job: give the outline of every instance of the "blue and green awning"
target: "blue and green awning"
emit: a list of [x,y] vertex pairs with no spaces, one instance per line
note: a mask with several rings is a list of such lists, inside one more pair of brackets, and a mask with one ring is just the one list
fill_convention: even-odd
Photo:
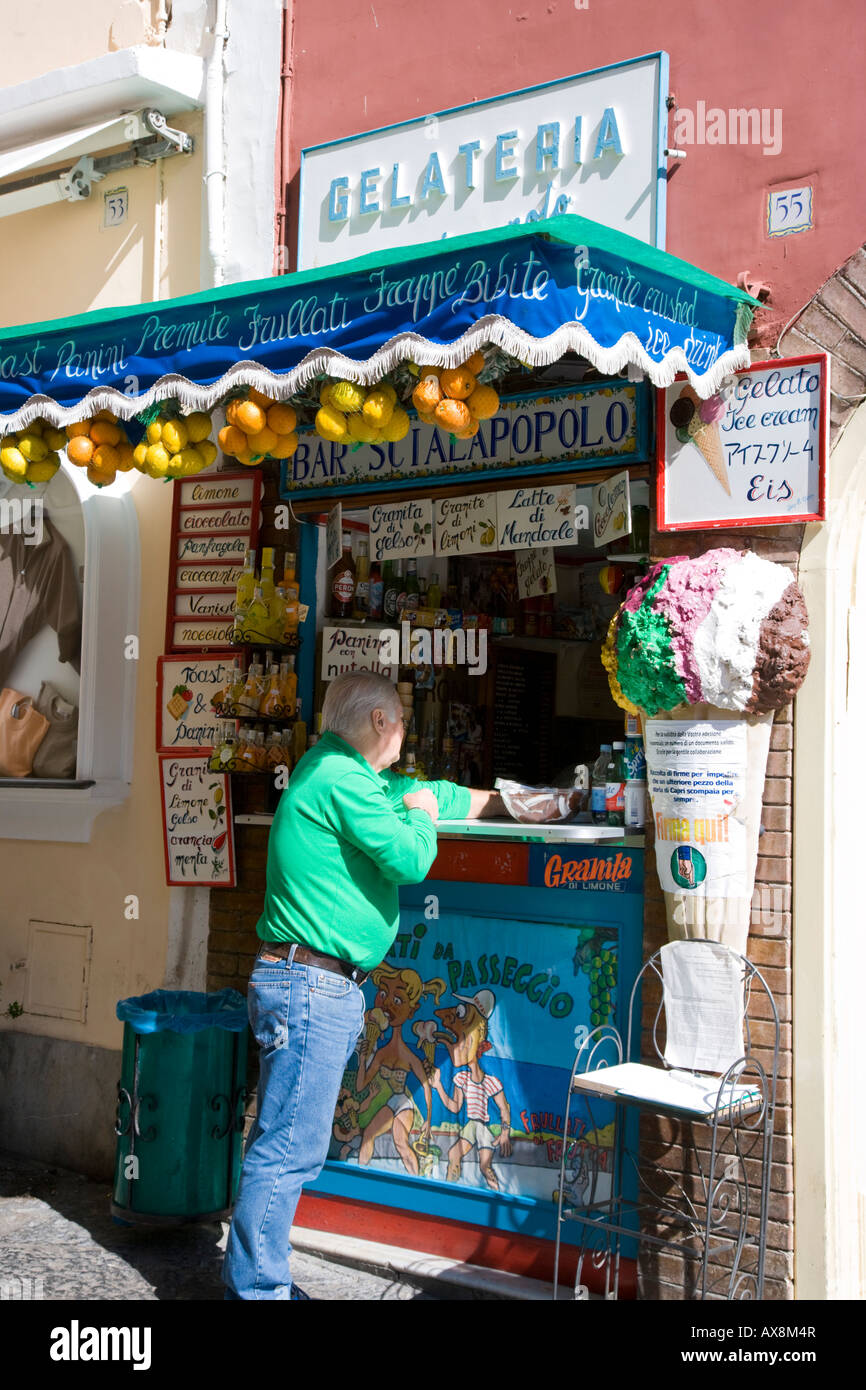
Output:
[[107,408],[126,420],[160,400],[175,399],[183,410],[212,409],[236,387],[251,386],[284,400],[324,374],[371,384],[406,359],[422,365],[456,365],[489,342],[531,366],[548,365],[573,350],[605,375],[618,375],[631,365],[662,387],[684,370],[700,396],[711,396],[729,374],[748,365],[747,331],[757,302],[737,288],[640,241],[577,216],[565,216],[361,257],[325,268],[229,286],[155,303],[108,310],[0,331],[0,429],[21,429],[39,415],[60,426]]

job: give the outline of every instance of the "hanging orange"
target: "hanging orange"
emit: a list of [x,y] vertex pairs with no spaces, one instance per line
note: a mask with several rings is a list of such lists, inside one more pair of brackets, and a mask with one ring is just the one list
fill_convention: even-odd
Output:
[[297,413],[291,406],[279,403],[271,405],[267,412],[267,427],[277,435],[287,435],[295,430],[297,423]]
[[79,434],[71,438],[67,446],[67,455],[71,463],[80,466],[85,466],[91,463],[95,447],[93,442],[88,435]]
[[96,418],[93,423],[90,430],[90,438],[98,445],[106,445],[114,447],[120,444],[122,437],[122,432],[116,424],[104,419]]
[[429,413],[433,411],[442,399],[442,391],[438,378],[427,376],[420,381],[413,391],[412,400],[419,413]]
[[499,395],[494,388],[488,385],[478,384],[467,400],[467,405],[474,416],[479,420],[491,418],[497,413],[500,403]]
[[483,352],[477,350],[469,357],[463,365],[464,369],[471,373],[477,377],[485,365],[485,360]]
[[241,451],[247,449],[247,437],[241,429],[234,425],[228,425],[219,431],[218,438],[219,444],[224,453],[235,456]]
[[434,414],[436,424],[452,432],[465,428],[472,419],[470,412],[466,404],[461,400],[445,398],[436,407]]
[[236,419],[231,423],[235,423],[249,435],[255,435],[261,432],[266,426],[266,418],[264,410],[253,401],[248,400],[240,403],[236,412]]
[[460,400],[466,399],[474,390],[476,386],[476,377],[464,367],[457,367],[452,369],[446,369],[441,373],[440,382],[442,390],[447,397]]

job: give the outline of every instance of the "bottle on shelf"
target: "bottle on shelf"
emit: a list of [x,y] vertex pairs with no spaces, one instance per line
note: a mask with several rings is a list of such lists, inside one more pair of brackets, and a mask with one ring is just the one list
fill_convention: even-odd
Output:
[[591,791],[591,814],[593,823],[597,825],[607,825],[606,785],[607,781],[607,771],[612,749],[612,745],[608,743],[601,743],[600,752],[592,768]]
[[286,552],[284,566],[283,587],[285,594],[285,616],[283,640],[291,642],[296,638],[299,624],[299,599],[300,589],[296,576],[296,552]]
[[421,741],[420,750],[420,762],[423,773],[423,780],[438,780],[438,760],[436,754],[436,742],[435,733],[432,727],[429,727]]
[[237,700],[242,692],[245,679],[243,675],[239,657],[234,657],[232,664],[232,670],[226,687],[222,697],[222,706],[226,716],[231,715],[237,706]]
[[409,557],[407,565],[408,570],[405,589],[405,608],[411,612],[417,612],[420,601],[420,589],[417,572],[417,560],[413,557]]
[[255,751],[249,726],[242,724],[239,731],[236,755],[236,770],[240,772],[248,772],[254,770],[255,762]]
[[365,538],[359,541],[359,554],[356,567],[356,578],[353,609],[352,614],[353,618],[363,620],[370,616],[370,576],[369,543]]
[[404,575],[403,561],[399,559],[395,562],[395,572],[394,581],[397,592],[396,599],[396,616],[399,621],[402,613],[406,606],[407,593],[406,588],[406,582]]
[[644,829],[646,818],[646,798],[647,794],[646,761],[642,738],[639,734],[627,737],[624,752],[625,790],[624,807],[624,824],[627,828],[640,831]]
[[269,607],[264,598],[261,586],[256,585],[253,598],[246,607],[243,625],[243,635],[244,641],[256,644],[261,644],[269,640],[269,630],[270,612]]
[[282,712],[282,690],[280,676],[280,667],[275,663],[271,663],[266,687],[260,704],[259,711],[263,716],[276,717]]
[[272,771],[285,762],[285,757],[281,731],[277,730],[272,730],[268,737],[266,752],[266,762],[268,770]]
[[398,592],[394,564],[392,560],[386,560],[383,569],[383,616],[386,621],[395,621],[397,617],[397,604]]
[[280,687],[283,716],[288,719],[293,719],[296,713],[297,697],[297,676],[294,669],[295,659],[293,655],[289,655],[281,664],[280,671]]
[[442,741],[442,755],[439,773],[439,780],[457,782],[459,775],[459,763],[453,738],[446,735]]
[[371,564],[369,586],[369,615],[372,620],[381,620],[383,614],[384,592],[384,581],[382,568],[378,560],[373,560]]
[[623,741],[614,741],[606,773],[606,799],[607,823],[611,826],[624,826],[625,787],[624,746]]
[[245,554],[244,564],[236,584],[235,606],[236,610],[248,604],[253,597],[256,580],[255,562],[256,556],[255,550],[249,548]]
[[274,560],[274,548],[265,546],[262,551],[262,563],[259,583],[262,591],[262,596],[266,604],[270,607],[274,597],[275,591]]
[[286,616],[286,597],[284,588],[280,585],[276,587],[274,597],[270,605],[269,624],[269,634],[276,643],[283,644],[285,638]]
[[251,662],[243,692],[239,702],[239,711],[245,715],[258,713],[264,692],[263,671],[262,665],[256,662]]
[[435,610],[439,609],[442,605],[442,591],[439,581],[438,572],[432,572],[426,596],[426,607]]
[[256,770],[267,771],[267,757],[265,745],[265,734],[263,729],[256,729],[254,736],[254,746],[255,764]]
[[346,530],[342,536],[342,555],[333,568],[331,579],[331,617],[345,620],[352,616],[356,578],[356,568],[352,551],[350,531]]

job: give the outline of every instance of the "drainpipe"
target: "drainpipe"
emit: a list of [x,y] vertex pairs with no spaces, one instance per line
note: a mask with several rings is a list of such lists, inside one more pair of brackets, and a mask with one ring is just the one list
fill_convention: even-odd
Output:
[[225,77],[224,62],[228,31],[226,27],[227,0],[216,0],[216,11],[213,32],[213,47],[208,63],[206,81],[205,181],[207,204],[208,234],[208,251],[211,264],[213,286],[225,284],[226,241],[225,234],[226,173],[224,138],[224,99]]
[[294,0],[284,0],[283,15],[282,53],[280,73],[280,91],[277,138],[275,151],[276,212],[273,274],[277,275],[284,274],[290,270],[288,247],[289,236],[287,191],[291,165],[291,120],[293,81]]

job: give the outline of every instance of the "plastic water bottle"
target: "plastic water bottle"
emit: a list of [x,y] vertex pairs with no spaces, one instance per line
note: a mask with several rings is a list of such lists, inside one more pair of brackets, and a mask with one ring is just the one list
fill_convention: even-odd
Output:
[[591,812],[593,823],[597,825],[607,824],[606,794],[607,768],[611,753],[611,744],[602,744],[599,755],[592,768],[591,789]]
[[606,772],[606,800],[607,824],[613,826],[623,826],[625,817],[625,792],[624,743],[614,741]]

